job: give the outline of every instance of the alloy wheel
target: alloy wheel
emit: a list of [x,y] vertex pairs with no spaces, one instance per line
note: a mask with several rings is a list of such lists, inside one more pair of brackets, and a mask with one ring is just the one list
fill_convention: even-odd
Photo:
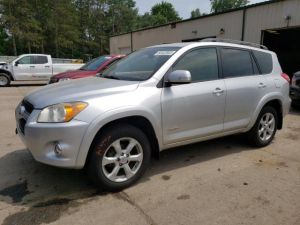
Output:
[[273,114],[268,112],[269,113],[265,113],[261,118],[258,128],[258,134],[260,139],[265,142],[266,141],[267,141],[273,136],[275,129],[275,118]]
[[123,182],[128,180],[134,176],[139,170],[142,164],[143,158],[143,150],[140,143],[136,139],[128,137],[124,137],[116,140],[107,148],[103,156],[102,161],[102,170],[106,178],[114,182]]
[[0,76],[0,86],[6,86],[8,82],[8,81],[7,77],[3,76]]

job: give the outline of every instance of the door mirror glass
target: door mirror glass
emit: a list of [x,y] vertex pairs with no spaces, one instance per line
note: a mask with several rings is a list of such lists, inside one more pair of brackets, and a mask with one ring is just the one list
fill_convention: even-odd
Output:
[[185,70],[177,70],[168,74],[167,77],[166,83],[173,84],[184,84],[191,83],[192,79],[191,77],[191,73],[189,71]]
[[19,65],[19,62],[17,60],[14,65],[17,66]]

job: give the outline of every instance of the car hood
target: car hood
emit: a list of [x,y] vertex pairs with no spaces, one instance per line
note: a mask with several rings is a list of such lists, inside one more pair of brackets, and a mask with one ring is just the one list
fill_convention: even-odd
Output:
[[45,86],[34,91],[28,94],[25,98],[25,100],[32,104],[36,109],[41,109],[47,106],[59,103],[77,101],[83,101],[90,98],[108,95],[132,91],[138,87],[139,81],[128,81],[109,79],[102,78],[96,77],[90,77],[88,78],[66,81]]
[[71,78],[76,78],[88,76],[96,75],[97,71],[93,71],[77,70],[72,70],[74,71],[69,71],[57,74],[52,77],[56,79],[68,78],[73,79]]

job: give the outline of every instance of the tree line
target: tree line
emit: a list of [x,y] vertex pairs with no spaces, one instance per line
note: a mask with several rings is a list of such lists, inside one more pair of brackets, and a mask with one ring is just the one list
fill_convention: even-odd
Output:
[[[0,0],[0,55],[15,55],[27,53],[41,53],[50,54],[54,57],[69,58],[84,58],[95,57],[109,52],[109,37],[118,34],[142,28],[164,24],[170,22],[182,20],[181,19],[172,4],[164,1],[153,6],[150,11],[140,15],[137,10],[135,0]],[[211,0],[211,13],[213,13],[247,5],[248,0]],[[191,12],[191,18],[198,17],[203,15],[198,8]]]

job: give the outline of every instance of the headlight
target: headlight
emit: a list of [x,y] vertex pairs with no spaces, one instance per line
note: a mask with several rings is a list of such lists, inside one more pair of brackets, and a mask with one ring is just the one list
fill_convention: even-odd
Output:
[[70,78],[62,78],[57,81],[60,82],[70,80]]
[[57,123],[68,122],[71,120],[78,114],[86,108],[88,104],[84,102],[75,102],[71,103],[62,103],[49,106],[43,109],[39,114],[37,122],[42,123]]

